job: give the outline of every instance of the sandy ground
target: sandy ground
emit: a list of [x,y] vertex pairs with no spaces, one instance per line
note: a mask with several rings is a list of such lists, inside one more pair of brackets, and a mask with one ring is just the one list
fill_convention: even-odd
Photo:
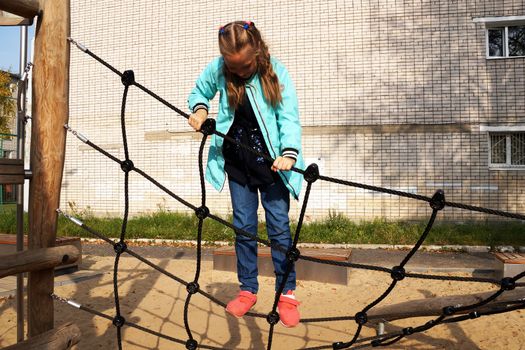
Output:
[[[185,287],[152,269],[134,258],[123,255],[120,261],[119,283],[120,303],[123,316],[128,320],[175,338],[186,340],[187,336],[184,329],[183,310],[186,293]],[[397,349],[525,349],[525,311],[515,311],[510,313],[471,320],[456,324],[441,325],[422,334],[414,335],[388,348]],[[380,295],[389,285],[390,277],[385,273],[354,270],[349,273],[349,284],[345,286],[303,281],[298,283],[297,295],[302,304],[300,308],[303,318],[353,315]],[[226,314],[223,309],[197,293],[191,300],[189,322],[195,339],[201,343],[221,348],[238,349],[267,349],[269,327],[265,319],[244,318],[239,320]],[[114,305],[112,274],[114,258],[89,255],[83,258],[83,269],[106,271],[100,277],[74,284],[56,287],[55,293],[112,316],[115,312]],[[350,341],[357,326],[352,320],[326,323],[302,324],[293,329],[288,329],[279,324],[275,328],[272,349],[293,349],[330,344],[335,341]],[[55,325],[71,321],[78,325],[82,333],[81,341],[74,349],[117,349],[116,330],[108,320],[90,314],[59,302],[55,302]],[[382,304],[391,304],[408,300],[495,290],[493,286],[487,284],[431,281],[412,279],[405,279],[399,283],[392,294]],[[200,283],[202,288],[225,302],[235,295],[238,287],[235,273],[213,271],[211,261],[203,261]],[[123,349],[186,349],[183,346],[134,329],[123,327]],[[15,299],[0,300],[0,348],[15,343],[16,339]],[[155,263],[187,281],[193,280],[195,262],[190,260],[150,259]],[[274,278],[260,277],[259,300],[254,310],[265,314],[270,310],[273,294]],[[388,323],[385,330],[397,330],[401,327],[422,325],[429,318],[419,318]],[[365,327],[361,336],[375,336],[375,328]]]

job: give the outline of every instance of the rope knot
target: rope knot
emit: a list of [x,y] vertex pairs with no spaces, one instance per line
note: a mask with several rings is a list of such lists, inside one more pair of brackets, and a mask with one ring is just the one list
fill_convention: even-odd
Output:
[[449,316],[453,315],[456,311],[456,309],[452,306],[447,306],[442,309],[442,311],[445,316]]
[[210,213],[209,208],[206,207],[206,206],[202,206],[198,208],[195,211],[196,216],[201,220],[207,218]]
[[196,282],[191,282],[190,284],[189,282],[186,288],[186,289],[189,294],[196,294],[199,290],[199,284]]
[[300,253],[300,251],[296,248],[290,248],[286,254],[287,260],[290,262],[295,262],[299,259]]
[[317,165],[318,164],[312,163],[306,169],[304,173],[304,178],[308,183],[312,183],[319,179],[320,174],[319,173],[319,169]]
[[127,159],[121,163],[121,169],[125,172],[127,173],[133,170],[134,170],[134,164],[131,160]]
[[444,191],[440,189],[438,189],[433,196],[429,204],[430,204],[431,208],[435,210],[442,210],[445,206],[445,198]]
[[403,280],[406,276],[406,273],[404,268],[400,266],[397,266],[393,267],[391,274],[392,279],[399,281]]
[[358,325],[362,325],[366,324],[368,320],[367,315],[365,312],[359,312],[355,314],[355,321]]
[[127,246],[125,242],[123,241],[119,241],[119,242],[114,244],[114,250],[117,254],[121,254],[127,250]]
[[135,82],[134,72],[131,70],[125,70],[122,75],[121,80],[124,86],[129,86],[134,84]]
[[120,328],[121,327],[125,324],[125,320],[122,316],[118,315],[112,320],[113,325]]
[[200,130],[204,135],[208,136],[214,133],[216,129],[216,123],[215,119],[209,118],[207,118],[201,126]]
[[332,348],[335,350],[342,349],[346,348],[346,344],[342,342],[336,342],[332,344]]
[[507,291],[515,289],[516,285],[516,284],[513,278],[507,277],[506,277],[501,280],[501,289]]
[[407,328],[403,328],[402,333],[403,331],[403,335],[410,335],[414,333],[414,329],[411,327],[405,327]]
[[186,345],[186,349],[191,350],[196,350],[198,346],[198,344],[196,340],[192,339],[188,339],[186,342],[185,347]]
[[273,311],[269,313],[266,318],[267,322],[271,325],[275,325],[279,320],[280,319],[278,313],[274,311]]

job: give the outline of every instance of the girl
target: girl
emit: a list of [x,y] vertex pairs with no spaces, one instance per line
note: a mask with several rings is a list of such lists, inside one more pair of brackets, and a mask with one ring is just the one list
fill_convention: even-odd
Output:
[[[216,122],[216,129],[259,152],[268,154],[274,159],[273,163],[215,135],[211,139],[206,172],[206,178],[218,191],[222,190],[227,174],[233,210],[233,225],[257,236],[258,192],[265,212],[267,234],[270,240],[288,249],[292,246],[288,214],[291,194],[297,200],[301,187],[302,175],[288,170],[294,167],[305,168],[301,153],[301,128],[298,117],[298,104],[294,86],[285,67],[269,54],[267,47],[254,23],[237,21],[220,28],[218,38],[221,56],[213,60],[200,75],[188,99],[189,106],[193,113],[189,116],[189,124],[198,131],[207,117],[211,101],[218,91],[220,98]],[[237,233],[235,244],[240,291],[235,299],[228,303],[226,311],[237,317],[242,317],[256,303],[258,291],[257,242]],[[300,318],[294,293],[296,285],[294,269],[289,275],[278,304],[278,310],[281,322],[287,327],[297,326]],[[276,291],[283,280],[287,263],[286,255],[272,248],[272,258],[276,275]]]

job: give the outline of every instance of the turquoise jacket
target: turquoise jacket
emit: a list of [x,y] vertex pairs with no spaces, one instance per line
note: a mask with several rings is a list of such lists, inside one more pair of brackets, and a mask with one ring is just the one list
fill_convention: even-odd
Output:
[[[291,148],[298,151],[297,161],[294,166],[300,169],[304,169],[304,161],[302,156],[301,137],[301,128],[300,124],[297,98],[295,88],[287,70],[280,62],[272,57],[271,62],[281,86],[282,102],[274,108],[264,96],[259,75],[255,74],[246,84],[246,92],[255,114],[266,144],[272,158],[282,155],[284,150]],[[222,56],[215,59],[206,67],[197,80],[196,84],[188,98],[189,109],[193,111],[202,106],[210,110],[210,102],[218,91],[220,96],[219,107],[216,120],[216,130],[222,133],[227,134],[234,120],[234,111],[229,107],[225,79],[223,72],[224,61]],[[226,178],[224,167],[225,162],[222,152],[223,138],[213,134],[209,150],[205,179],[221,192]],[[279,173],[284,183],[294,198],[298,199],[302,184],[303,175],[293,171],[280,171]]]

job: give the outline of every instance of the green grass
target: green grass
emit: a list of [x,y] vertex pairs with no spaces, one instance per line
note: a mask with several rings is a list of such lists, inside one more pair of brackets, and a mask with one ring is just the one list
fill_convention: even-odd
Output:
[[[379,219],[358,223],[341,214],[332,213],[326,219],[303,224],[300,235],[300,242],[319,243],[387,244],[413,245],[425,229],[426,222],[396,222]],[[438,222],[433,227],[424,244],[449,245],[480,245],[493,246],[502,245],[525,246],[525,224],[518,221],[488,222],[477,221],[464,223]],[[129,218],[126,234],[126,238],[149,238],[183,240],[196,240],[198,221],[195,215],[168,212],[163,210],[153,213]],[[74,214],[94,230],[110,237],[118,237],[121,231],[122,219],[94,217],[88,210]],[[211,219],[205,219],[204,224],[203,237],[204,241],[233,241],[233,230]],[[0,233],[16,233],[15,206],[0,206]],[[64,236],[95,237],[88,232],[64,218],[60,216],[57,235]],[[260,238],[267,238],[264,228],[264,223],[259,223]],[[292,223],[292,232],[295,232],[297,223]],[[26,215],[25,231],[27,233],[27,213]],[[225,219],[231,223],[231,216]]]
[[4,204],[0,206],[0,233],[11,233],[16,234],[16,204]]
[[[324,220],[307,224],[301,230],[302,241],[317,243],[348,243],[371,244],[394,244],[411,245],[417,242],[426,227],[427,222],[413,222],[389,221],[382,219],[357,223],[340,214],[333,214]],[[492,221],[488,222],[471,222],[459,223],[447,222],[435,223],[424,244],[447,245],[484,245],[491,246],[504,245],[523,246],[525,242],[525,224],[517,221],[509,221],[501,222]]]

